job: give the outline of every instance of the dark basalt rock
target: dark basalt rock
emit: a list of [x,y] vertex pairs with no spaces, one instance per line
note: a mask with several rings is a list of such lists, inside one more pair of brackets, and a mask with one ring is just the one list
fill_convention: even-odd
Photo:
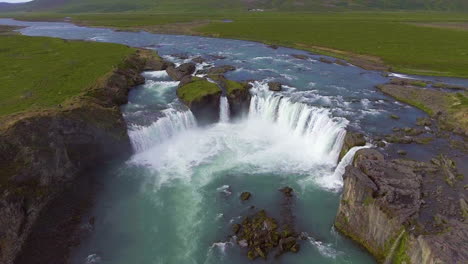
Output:
[[349,64],[345,61],[337,59],[337,60],[334,61],[334,63],[342,66],[349,66]]
[[364,146],[366,143],[366,141],[363,134],[362,133],[348,132],[347,133],[345,137],[342,149],[340,153],[339,159],[341,160],[346,154],[350,149],[356,146]]
[[430,118],[428,117],[424,117],[426,118],[417,118],[416,125],[421,126],[431,126],[432,124],[432,122]]
[[242,194],[241,192],[240,198],[242,201],[246,201],[250,199],[251,195],[251,193],[249,192],[243,192]]
[[171,56],[182,60],[186,60],[190,57],[186,54],[184,53],[180,53],[176,54],[171,54]]
[[217,75],[222,75],[230,71],[233,71],[237,69],[233,66],[229,65],[221,65],[223,66],[218,66],[207,69],[200,70],[196,73],[198,74]]
[[411,138],[411,137],[399,134],[394,134],[390,135],[386,135],[385,138],[386,141],[392,143],[406,144],[410,144],[414,142],[413,138]]
[[190,62],[191,63],[185,63],[176,68],[173,67],[175,66],[169,66],[166,70],[166,71],[170,77],[174,80],[179,81],[183,79],[186,76],[190,75],[194,73],[196,68],[195,64]]
[[268,86],[270,91],[273,91],[278,92],[282,90],[282,84],[278,82],[268,82]]
[[294,192],[292,188],[290,187],[285,187],[279,190],[279,191],[283,193],[286,197],[291,197],[293,196],[293,192]]
[[444,156],[440,156],[432,160],[432,164],[403,159],[386,160],[381,153],[373,149],[364,149],[357,152],[352,165],[347,167],[344,176],[344,189],[335,223],[336,229],[359,243],[371,252],[381,262],[404,258],[412,263],[466,263],[468,259],[468,224],[464,223],[463,206],[456,202],[459,194],[463,193],[463,187],[456,184],[459,179],[454,162]]
[[291,54],[292,57],[297,58],[295,59],[305,60],[309,59],[309,56],[300,54]]
[[262,210],[253,215],[245,218],[244,219],[241,224],[234,224],[233,229],[238,238],[238,244],[240,247],[244,247],[248,248],[247,257],[252,260],[260,257],[264,259],[268,258],[269,253],[275,251],[275,258],[287,252],[297,253],[301,247],[298,243],[298,235],[286,226],[280,227],[277,221],[273,218],[269,217],[265,211]]
[[200,57],[197,57],[193,59],[192,60],[193,63],[201,64],[201,63],[205,62],[205,58],[204,60],[203,58],[199,56]]
[[222,94],[221,88],[216,84],[211,82],[206,79],[197,77],[185,76],[182,80],[176,92],[178,97],[193,113],[197,120],[198,124],[204,125],[214,123],[219,121],[219,116],[220,98]]
[[403,150],[398,150],[397,153],[398,154],[402,156],[403,156],[407,155],[407,151]]
[[223,75],[210,75],[207,77],[214,81],[222,88],[226,95],[229,103],[230,109],[231,118],[236,118],[247,112],[250,104],[251,95],[249,91],[252,86],[247,82],[238,82],[226,79]]
[[268,47],[275,50],[279,48],[279,46],[275,45],[268,45]]
[[214,54],[207,56],[215,60],[221,60],[226,59],[226,57],[221,55],[212,55]]
[[320,57],[319,60],[320,62],[328,64],[332,64],[334,62],[328,59],[323,57]]

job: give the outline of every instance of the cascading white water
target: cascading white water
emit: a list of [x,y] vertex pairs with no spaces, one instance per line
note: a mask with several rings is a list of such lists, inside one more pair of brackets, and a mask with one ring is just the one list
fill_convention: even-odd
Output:
[[221,96],[220,101],[220,122],[223,123],[228,123],[230,119],[230,115],[229,104],[227,97],[223,96]]
[[176,134],[189,129],[196,127],[196,121],[194,116],[190,110],[186,111],[180,111],[170,108],[163,111],[165,116],[157,120],[157,121],[146,127],[140,126],[135,126],[130,129],[129,134],[134,151],[138,153],[148,149],[159,143],[161,143]]
[[303,144],[306,149],[297,151],[304,151],[315,154],[315,157],[323,156],[319,159],[329,164],[336,164],[342,145],[346,133],[345,128],[349,122],[343,118],[333,118],[329,110],[324,108],[313,107],[299,102],[293,102],[290,98],[281,96],[269,91],[265,83],[255,82],[252,91],[253,94],[249,111],[249,119],[258,119],[273,122],[283,129],[291,131],[291,136],[301,137],[304,141]]

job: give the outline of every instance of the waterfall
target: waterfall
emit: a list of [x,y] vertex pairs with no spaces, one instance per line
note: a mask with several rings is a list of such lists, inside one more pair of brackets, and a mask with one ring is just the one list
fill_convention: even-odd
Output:
[[134,126],[130,129],[129,134],[134,151],[138,153],[150,148],[156,144],[160,143],[176,134],[194,127],[196,127],[196,121],[194,116],[190,110],[186,111],[181,111],[171,108],[163,111],[165,116],[157,120],[157,121],[146,127],[142,126]]
[[255,82],[251,91],[252,97],[249,112],[249,119],[265,120],[276,123],[279,128],[290,131],[291,136],[302,137],[304,141],[304,147],[309,148],[307,151],[313,152],[317,158],[329,164],[336,164],[343,142],[346,133],[345,128],[349,122],[343,118],[334,118],[328,109],[310,106],[304,103],[298,102],[294,102],[289,98],[269,91],[265,83]]
[[223,123],[228,123],[230,118],[229,102],[228,101],[227,97],[223,96],[221,96],[220,101],[220,122]]
[[368,145],[364,146],[360,146],[351,148],[345,155],[341,160],[335,169],[333,173],[329,176],[321,178],[318,181],[319,184],[324,187],[331,190],[340,190],[343,186],[343,175],[345,172],[346,167],[351,164],[354,158],[355,154],[358,150],[371,147],[371,145]]

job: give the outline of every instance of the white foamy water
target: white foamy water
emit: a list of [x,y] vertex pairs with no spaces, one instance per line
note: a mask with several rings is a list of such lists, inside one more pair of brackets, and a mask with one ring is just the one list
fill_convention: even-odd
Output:
[[335,164],[339,155],[346,131],[345,131],[348,121],[343,118],[332,118],[330,111],[323,108],[312,107],[300,102],[294,102],[289,98],[280,96],[274,93],[269,91],[265,83],[255,82],[252,90],[253,94],[249,111],[249,119],[254,120],[261,120],[273,122],[281,130],[288,131],[289,135],[288,138],[297,138],[302,141],[303,147],[299,150],[314,160],[328,164]]
[[172,109],[168,109],[164,111],[164,116],[149,126],[145,127],[141,126],[135,126],[130,129],[129,134],[133,148],[137,153],[146,150],[159,143],[161,143],[180,132],[196,127],[196,121],[191,111],[187,111],[183,112]]
[[309,242],[315,247],[316,247],[320,254],[329,258],[336,259],[336,257],[342,254],[342,252],[335,250],[331,244],[327,244],[320,241],[318,241],[311,237],[308,237]]
[[[327,167],[330,174],[336,164],[345,134],[345,128],[349,121],[343,118],[333,118],[327,109],[312,107],[302,103],[294,102],[286,97],[279,96],[269,91],[265,83],[255,82],[252,91],[252,97],[249,114],[245,119],[235,123],[229,123],[228,103],[225,97],[221,97],[221,122],[205,128],[197,128],[192,114],[188,112],[169,111],[164,118],[160,119],[148,127],[138,127],[131,130],[130,135],[134,147],[138,154],[133,157],[132,162],[147,166],[159,172],[158,180],[160,184],[176,179],[191,181],[195,168],[203,164],[211,164],[213,170],[217,171],[248,167],[251,173],[260,173],[275,172],[308,174],[317,172],[317,166]],[[210,180],[208,172],[202,176],[196,178],[199,184],[204,184]],[[320,177],[326,177],[325,173]]]
[[341,190],[343,186],[343,179],[342,177],[345,172],[346,167],[352,163],[355,154],[358,150],[371,147],[371,145],[367,145],[365,146],[354,147],[349,150],[341,160],[335,169],[333,173],[328,176],[316,179],[316,183],[325,188],[330,190],[337,191]]
[[229,103],[227,97],[223,96],[220,99],[220,121],[221,123],[225,123],[229,122],[230,118],[230,114]]
[[169,77],[166,71],[164,70],[162,71],[151,71],[143,72],[142,75],[143,77],[148,78],[165,78]]

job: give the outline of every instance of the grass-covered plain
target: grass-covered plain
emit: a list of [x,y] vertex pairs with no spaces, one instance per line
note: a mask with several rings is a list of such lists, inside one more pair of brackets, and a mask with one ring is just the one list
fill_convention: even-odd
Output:
[[86,42],[80,41],[67,41],[59,39],[39,37],[29,37],[17,35],[0,35],[0,116],[31,109],[56,106],[71,97],[78,94],[95,83],[100,77],[111,71],[117,66],[129,55],[135,50],[122,45]]
[[[468,23],[468,13],[424,12],[344,12],[310,13],[272,12],[225,12],[218,11],[209,13],[140,13],[136,12],[122,13],[76,14],[11,14],[21,19],[36,20],[58,20],[69,15],[74,22],[86,25],[112,27],[127,30],[145,30],[155,32],[189,34],[250,40],[292,47],[351,60],[358,58],[359,61],[370,61],[384,65],[394,71],[413,74],[461,77],[468,77],[468,35],[466,30],[440,27],[441,23]],[[170,25],[176,23],[187,23],[165,28],[162,30],[161,25]],[[223,18],[233,20],[231,23],[222,22]],[[196,27],[185,32],[182,27]],[[205,23],[189,23],[195,21],[205,21]],[[438,27],[426,26],[432,24]]]

